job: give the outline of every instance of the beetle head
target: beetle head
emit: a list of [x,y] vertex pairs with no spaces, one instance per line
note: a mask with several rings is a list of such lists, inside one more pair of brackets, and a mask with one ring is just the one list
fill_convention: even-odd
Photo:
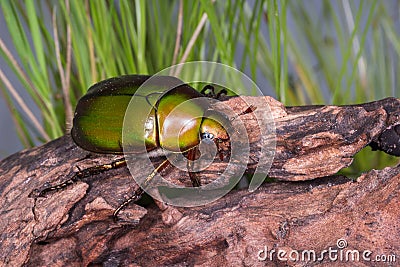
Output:
[[223,115],[219,113],[214,112],[206,114],[207,116],[203,118],[200,129],[200,137],[202,142],[210,143],[214,142],[217,147],[220,158],[223,159],[222,151],[229,149],[229,135],[227,131],[230,124],[228,119]]

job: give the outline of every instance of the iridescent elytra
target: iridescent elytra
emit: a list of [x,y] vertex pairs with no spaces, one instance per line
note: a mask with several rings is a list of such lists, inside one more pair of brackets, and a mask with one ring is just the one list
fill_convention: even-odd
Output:
[[[201,140],[225,140],[230,139],[225,129],[217,120],[224,120],[224,116],[220,116],[215,112],[211,112],[206,102],[200,102],[203,104],[191,103],[179,113],[174,113],[174,116],[167,116],[175,107],[190,99],[203,97],[205,96],[177,78],[170,76],[160,76],[152,78],[144,90],[146,94],[135,94],[139,87],[153,76],[141,75],[126,75],[101,81],[90,87],[87,93],[79,100],[75,112],[71,134],[76,144],[86,150],[98,153],[116,154],[129,153],[143,153],[143,144],[145,144],[147,152],[159,148],[178,153],[185,152],[198,145]],[[129,142],[123,152],[122,143],[122,130],[125,113],[132,96],[136,98],[135,114],[128,114],[130,125]]]

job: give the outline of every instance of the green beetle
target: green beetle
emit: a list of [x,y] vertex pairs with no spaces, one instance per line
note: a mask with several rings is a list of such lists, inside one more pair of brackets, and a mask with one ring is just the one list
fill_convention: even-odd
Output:
[[[85,150],[99,153],[114,154],[151,152],[158,149],[166,150],[172,153],[182,153],[188,158],[187,165],[189,173],[193,186],[201,186],[197,172],[190,172],[191,165],[198,155],[200,141],[215,142],[220,159],[223,160],[222,150],[219,143],[230,142],[228,133],[224,127],[230,127],[230,121],[222,114],[211,109],[209,101],[204,96],[218,98],[212,86],[208,85],[200,92],[176,78],[169,76],[157,76],[133,75],[127,75],[102,81],[90,87],[87,93],[79,101],[76,108],[71,134],[74,141],[77,145]],[[125,159],[121,159],[114,162],[81,170],[69,180],[57,185],[40,190],[36,189],[30,193],[30,197],[43,197],[48,192],[61,189],[84,177],[111,169],[126,165]],[[114,211],[114,219],[121,209],[132,201],[137,201],[143,193],[143,188],[138,188],[135,193]],[[147,178],[147,182],[151,180],[155,174],[169,164],[168,160],[164,160]],[[134,101],[134,115],[127,111]],[[183,107],[176,112],[178,106]],[[127,132],[127,136],[123,136],[123,132]],[[194,99],[200,101],[190,102]],[[203,94],[209,89],[209,93]]]
[[[226,121],[223,115],[213,111],[205,100],[185,105],[173,116],[169,116],[173,109],[186,101],[197,98],[204,97],[204,95],[175,77],[167,76],[159,76],[149,79],[153,76],[139,75],[127,75],[102,81],[90,87],[87,93],[79,101],[76,108],[71,134],[76,144],[86,150],[98,153],[120,154],[125,153],[143,153],[143,147],[145,143],[146,150],[150,151],[160,148],[176,153],[186,152],[198,145],[201,140],[212,141],[217,144],[222,141],[229,140],[229,136],[226,130],[218,121]],[[129,123],[124,125],[125,112],[133,96],[135,100],[135,114],[127,114]],[[129,137],[123,141],[127,146],[122,147],[122,127],[129,127]],[[147,81],[139,95],[134,93]]]

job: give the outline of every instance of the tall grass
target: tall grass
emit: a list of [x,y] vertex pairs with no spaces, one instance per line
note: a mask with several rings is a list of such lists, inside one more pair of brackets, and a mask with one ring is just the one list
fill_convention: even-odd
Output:
[[[129,73],[152,74],[176,63],[198,60],[218,61],[237,68],[245,72],[265,90],[287,105],[322,104],[347,104],[364,102],[390,96],[399,96],[398,84],[400,44],[398,9],[398,2],[381,1],[280,1],[276,0],[198,1],[127,0],[115,1],[22,1],[2,0],[0,5],[16,54],[12,54],[9,47],[5,47],[4,36],[0,37],[0,54],[7,61],[7,66],[0,66],[0,88],[14,121],[21,142],[27,147],[59,137],[70,129],[74,105],[90,85],[105,78]],[[35,114],[20,96],[15,87],[4,74],[4,68],[10,68],[17,77],[20,83],[40,110],[40,114]],[[386,156],[372,157],[364,153],[364,161],[373,162],[378,167],[394,161]],[[354,167],[356,171],[364,168],[360,163]]]

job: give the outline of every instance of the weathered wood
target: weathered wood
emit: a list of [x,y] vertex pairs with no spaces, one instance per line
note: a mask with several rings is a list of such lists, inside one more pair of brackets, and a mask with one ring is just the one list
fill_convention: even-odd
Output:
[[[366,104],[340,107],[332,106],[286,107],[271,98],[243,97],[248,102],[255,106],[259,115],[265,111],[259,101],[269,101],[276,128],[276,153],[269,174],[281,181],[264,185],[253,193],[243,190],[233,191],[219,200],[205,206],[193,208],[176,208],[178,223],[166,226],[164,215],[153,203],[146,206],[131,205],[123,210],[121,215],[127,219],[123,222],[114,222],[112,213],[137,187],[126,168],[120,168],[86,178],[58,192],[52,192],[45,198],[28,198],[29,193],[38,188],[44,188],[45,183],[56,184],[69,179],[78,171],[92,166],[111,162],[121,156],[93,154],[78,148],[68,135],[40,147],[17,153],[0,162],[1,222],[0,265],[18,266],[24,264],[32,266],[106,264],[113,265],[135,263],[139,265],[201,265],[285,265],[275,257],[272,262],[257,260],[257,253],[266,246],[270,249],[303,250],[314,250],[318,253],[330,247],[335,248],[337,239],[344,238],[348,243],[348,248],[362,250],[370,249],[375,254],[398,255],[400,249],[399,204],[400,167],[370,172],[359,177],[356,183],[341,177],[332,176],[339,170],[350,165],[355,154],[368,144],[373,144],[378,150],[382,133],[400,123],[400,100],[392,98]],[[262,166],[258,149],[266,143],[261,142],[254,113],[240,116],[248,131],[251,148],[247,172],[252,172],[257,165]],[[225,161],[211,165],[201,176],[203,180],[212,180],[228,165]],[[165,173],[166,178],[179,183],[191,185],[185,172],[172,169]],[[224,102],[239,113],[249,106],[237,97]],[[144,175],[142,163],[140,159],[135,166],[135,174]],[[360,261],[359,266],[373,266],[372,262]],[[323,263],[330,262],[326,256]]]

